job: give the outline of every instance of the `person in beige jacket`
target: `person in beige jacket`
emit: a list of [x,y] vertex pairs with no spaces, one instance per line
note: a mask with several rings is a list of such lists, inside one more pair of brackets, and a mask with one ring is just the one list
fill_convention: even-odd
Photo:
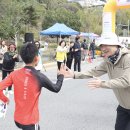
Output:
[[74,72],[67,68],[63,68],[62,66],[62,69],[60,71],[64,72],[64,76],[67,78],[81,79],[85,79],[89,78],[98,77],[107,73],[109,77],[109,80],[107,81],[103,81],[98,78],[92,80],[88,82],[88,86],[90,87],[101,88],[107,88],[112,89],[119,103],[119,105],[117,108],[117,116],[115,126],[115,130],[126,130],[126,129],[130,130],[130,128],[128,128],[128,124],[130,121],[130,54],[129,54],[127,49],[126,48],[122,48],[120,43],[118,41],[116,34],[112,33],[110,34],[106,34],[102,35],[100,40],[99,41],[99,46],[101,50],[103,58],[104,59],[102,63],[94,68],[85,72]]

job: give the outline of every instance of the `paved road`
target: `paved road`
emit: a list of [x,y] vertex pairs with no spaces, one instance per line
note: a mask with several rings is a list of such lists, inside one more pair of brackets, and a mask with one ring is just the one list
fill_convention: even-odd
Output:
[[[81,80],[67,79],[66,81],[65,79],[63,86],[61,90],[58,94],[54,93],[51,92],[43,88],[42,93],[40,99],[40,106],[39,104],[41,117],[40,122],[41,130],[114,130],[114,125],[116,113],[116,108],[118,104],[112,91],[107,89],[94,89],[94,90],[87,87],[87,81],[89,81],[85,79]],[[7,114],[5,119],[0,119],[0,130],[18,130],[14,123],[13,115],[14,107],[13,97],[12,94],[10,98],[11,102],[8,108]],[[54,83],[56,80],[56,66],[52,67],[47,68],[47,72],[42,72],[45,73]],[[82,70],[89,69],[95,65],[101,62],[101,61],[100,57],[98,60],[94,60],[92,65],[85,62],[83,63],[82,64]],[[106,75],[101,78],[107,80],[107,75]]]

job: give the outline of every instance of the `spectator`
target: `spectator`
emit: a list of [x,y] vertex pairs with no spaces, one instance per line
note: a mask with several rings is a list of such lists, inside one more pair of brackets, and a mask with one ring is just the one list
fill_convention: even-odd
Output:
[[117,34],[111,33],[110,34],[106,34],[102,35],[101,40],[99,44],[101,50],[104,58],[104,61],[99,65],[90,70],[88,70],[84,72],[74,72],[68,69],[68,70],[62,68],[60,71],[63,73],[64,71],[64,76],[66,77],[78,79],[84,79],[102,76],[103,75],[107,73],[110,79],[111,80],[105,81],[98,78],[94,78],[94,79],[89,81],[88,84],[89,87],[100,88],[105,88],[112,89],[119,103],[118,107],[117,108],[117,116],[115,126],[115,130],[126,130],[126,128],[129,130],[130,130],[130,126],[128,129],[128,126],[130,122],[130,99],[129,101],[130,93],[130,55],[127,48],[121,48],[121,44],[120,44],[116,35]]
[[128,39],[126,39],[125,43],[125,47],[128,48]]
[[66,54],[67,52],[66,42],[63,40],[61,41],[60,42],[56,50],[56,57],[58,70],[60,70],[61,64],[63,64],[64,63],[65,65],[67,58]]
[[42,71],[43,66],[42,61],[40,49],[40,42],[39,41],[36,41],[33,43],[37,46],[38,50],[39,61],[36,67],[35,68],[36,70],[41,71]]
[[121,42],[122,47],[125,47],[125,43],[124,38]]
[[71,68],[74,54],[74,47],[73,49],[74,45],[74,42],[72,41],[70,42],[69,51],[67,53],[67,60],[66,65],[70,70]]
[[5,41],[3,40],[1,44],[1,53],[5,54],[3,53],[7,52],[8,49]]
[[2,42],[1,40],[0,49],[0,71],[2,69],[3,59],[4,53],[7,52],[7,46],[4,40]]
[[88,47],[86,40],[87,39],[84,39],[81,45],[82,55],[82,60],[84,61],[86,57],[87,53]]
[[77,71],[77,69],[79,73],[81,70],[81,46],[79,41],[79,37],[77,37],[75,38],[74,49],[74,71]]
[[90,44],[89,51],[90,49],[91,54],[91,58],[94,59],[95,59],[95,39],[93,39],[93,40]]
[[[2,79],[6,78],[6,76],[12,72],[13,70],[14,72],[15,62],[17,62],[19,61],[18,55],[16,51],[16,47],[14,43],[10,43],[8,47],[8,51],[4,53],[3,59],[2,72]],[[12,94],[13,94],[12,87],[13,86],[9,86],[8,89],[9,93]]]

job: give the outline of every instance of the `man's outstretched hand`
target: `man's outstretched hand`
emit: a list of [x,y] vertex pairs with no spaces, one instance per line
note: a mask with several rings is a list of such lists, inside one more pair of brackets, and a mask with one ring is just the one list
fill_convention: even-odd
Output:
[[100,79],[96,77],[94,77],[94,79],[90,81],[88,81],[88,87],[95,88],[100,88],[101,86],[101,81],[102,83],[101,79]]

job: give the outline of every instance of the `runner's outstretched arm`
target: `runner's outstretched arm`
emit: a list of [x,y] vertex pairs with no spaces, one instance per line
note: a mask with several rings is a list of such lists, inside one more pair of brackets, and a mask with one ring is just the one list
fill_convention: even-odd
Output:
[[37,78],[40,84],[40,86],[45,88],[53,92],[57,92],[55,93],[59,92],[62,86],[63,81],[64,77],[62,74],[58,75],[57,80],[57,81],[58,82],[54,83],[48,78],[46,78],[48,77],[43,74],[39,72],[38,72],[36,73],[35,74],[35,75]]

